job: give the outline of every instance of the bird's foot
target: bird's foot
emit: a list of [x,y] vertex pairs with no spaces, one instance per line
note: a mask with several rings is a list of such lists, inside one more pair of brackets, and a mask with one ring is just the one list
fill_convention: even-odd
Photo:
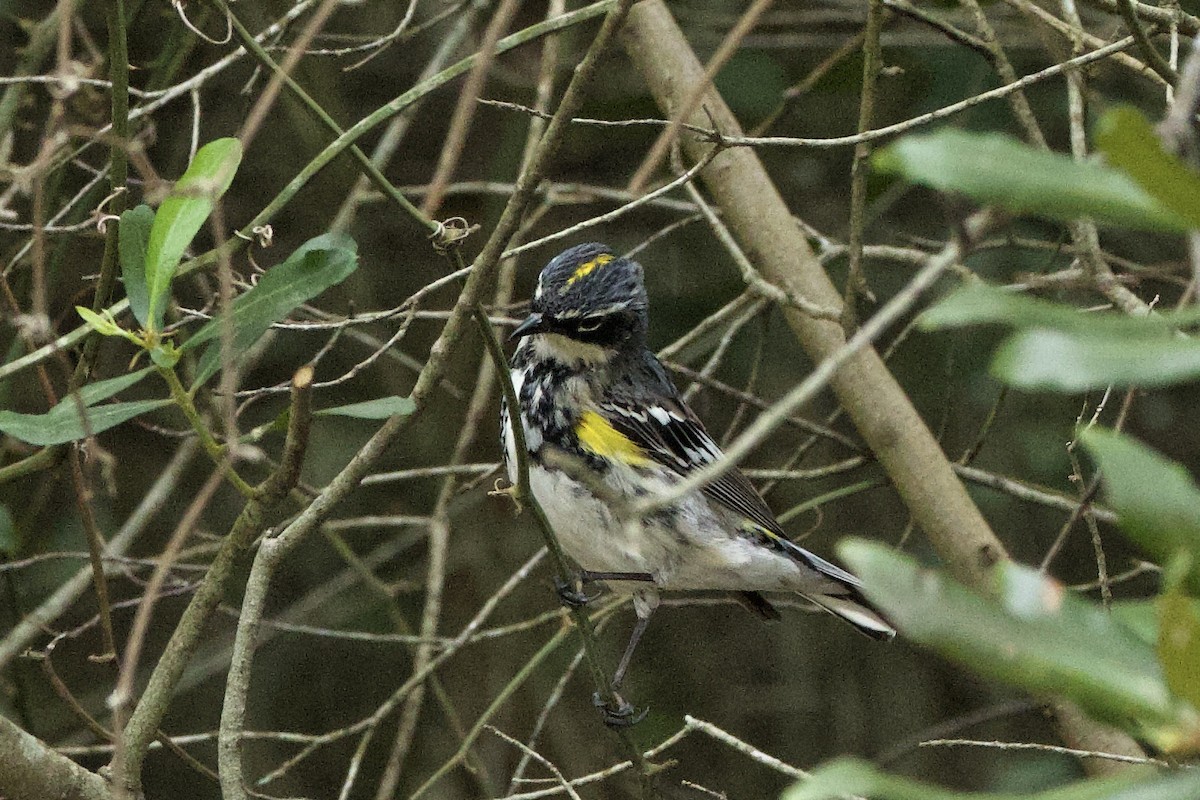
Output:
[[639,723],[648,715],[649,707],[637,712],[634,706],[626,701],[616,692],[612,692],[613,702],[609,702],[599,691],[593,694],[593,703],[602,713],[604,724],[610,728],[619,729],[630,728]]
[[596,598],[598,594],[589,595],[573,582],[564,580],[556,576],[554,580],[555,589],[562,604],[570,608],[579,608],[583,607]]
[[506,496],[513,503],[516,514],[520,514],[523,509],[523,505],[519,488],[515,483],[504,487],[501,486],[502,479],[497,478],[488,494],[490,496]]
[[654,578],[650,573],[638,572],[600,572],[581,569],[578,575],[578,583],[566,582],[557,576],[554,580],[556,591],[563,605],[572,608],[581,608],[596,598],[598,594],[589,595],[582,589],[589,584],[603,581],[620,580],[647,582],[654,583]]

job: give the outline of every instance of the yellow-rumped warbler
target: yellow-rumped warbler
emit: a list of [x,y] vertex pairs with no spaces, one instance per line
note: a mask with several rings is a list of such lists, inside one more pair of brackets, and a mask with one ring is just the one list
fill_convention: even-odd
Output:
[[[567,553],[581,566],[584,579],[602,580],[616,591],[633,593],[638,622],[612,683],[619,686],[633,651],[659,599],[658,590],[732,590],[763,616],[779,618],[760,591],[796,592],[874,638],[891,638],[896,632],[864,598],[856,577],[791,542],[753,486],[736,468],[630,526],[558,460],[548,457],[553,448],[572,456],[578,469],[587,470],[612,493],[631,500],[643,498],[723,456],[720,450],[646,345],[648,305],[641,266],[596,242],[572,247],[552,259],[540,274],[530,314],[511,334],[522,340],[510,362],[529,457],[531,489]],[[506,406],[501,411],[501,432],[510,481],[516,482],[515,443]]]

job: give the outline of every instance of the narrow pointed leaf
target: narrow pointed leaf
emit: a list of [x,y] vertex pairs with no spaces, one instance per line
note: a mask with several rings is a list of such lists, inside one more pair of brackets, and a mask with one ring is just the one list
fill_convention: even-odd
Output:
[[1184,232],[1193,226],[1190,221],[1171,211],[1120,170],[1094,161],[1076,162],[1072,157],[1036,150],[1009,136],[992,133],[981,134],[945,128],[935,133],[904,137],[878,153],[872,161],[881,172],[899,174],[912,181],[942,191],[965,195],[978,203],[995,206],[1017,214],[1031,214],[1062,221],[1088,216],[1103,224],[1133,229]]
[[1144,190],[1172,212],[1189,221],[1193,227],[1200,227],[1200,177],[1176,156],[1164,150],[1160,139],[1152,125],[1139,110],[1130,106],[1120,106],[1106,112],[1099,121],[1096,137],[1097,143],[1107,162],[1125,172]]
[[1168,335],[1155,339],[1116,336],[1103,332],[1065,332],[1056,330],[1032,329],[1018,332],[1005,341],[997,351],[991,366],[992,374],[1010,385],[1025,389],[1076,392],[1113,386],[1160,387],[1193,380],[1200,376],[1200,340],[1176,338]]
[[783,793],[782,800],[844,800],[850,796],[867,796],[875,800],[1192,800],[1200,795],[1200,770],[1190,770],[1178,775],[1160,776],[1142,772],[1075,782],[1061,787],[1034,793],[1020,793],[960,792],[885,773],[870,763],[858,758],[845,756],[815,770],[807,777]]
[[0,431],[28,443],[41,446],[61,444],[83,438],[90,434],[97,434],[142,414],[172,404],[169,399],[135,401],[96,405],[86,408],[86,426],[74,401],[66,398],[46,414],[21,414],[9,411],[0,411]]
[[[79,393],[85,406],[94,404],[109,398],[141,381],[154,370],[150,367],[146,367],[139,370],[112,378],[94,382],[81,387]],[[63,399],[56,408],[61,406],[68,401],[69,397]]]
[[147,205],[140,205],[124,212],[120,217],[118,232],[118,251],[122,274],[122,279],[132,312],[139,323],[145,328],[148,323],[149,301],[148,288],[146,282],[146,257],[148,242],[154,219],[154,213]]
[[170,292],[170,285],[182,255],[210,214],[215,202],[225,193],[233,179],[242,156],[240,141],[226,137],[209,143],[200,149],[186,171],[156,212],[148,239],[145,260],[145,272],[148,300],[147,327],[161,331],[162,318]]
[[1031,297],[975,281],[952,292],[921,314],[919,324],[925,331],[981,324],[998,324],[1020,328],[1037,327],[1069,332],[1100,334],[1117,337],[1159,338],[1178,329],[1185,329],[1200,323],[1200,308],[1190,307],[1182,311],[1158,313],[1146,316],[1131,316],[1115,312],[1085,312],[1074,306]]
[[1129,437],[1096,426],[1081,432],[1080,439],[1100,468],[1107,501],[1116,513],[1121,530],[1162,566],[1181,553],[1191,561],[1185,579],[1192,593],[1200,593],[1200,490],[1186,469]]
[[1003,324],[1019,329],[999,347],[991,367],[995,377],[1019,388],[1075,392],[1112,385],[1164,386],[1200,378],[1200,340],[1181,336],[1177,332],[1200,323],[1200,309],[1193,307],[1181,311],[1134,317],[1113,312],[1083,312],[1073,306],[1032,298],[977,283],[955,291],[922,314],[920,324],[927,329],[950,328],[973,324]]
[[1039,694],[1068,697],[1096,717],[1128,728],[1132,720],[1139,724],[1143,733],[1155,741],[1171,743],[1187,737],[1196,719],[1170,692],[1153,649],[1099,607],[1065,590],[1061,585],[1031,569],[1008,563],[997,568],[996,596],[985,598],[939,572],[921,567],[911,558],[876,543],[853,540],[843,543],[840,553],[862,579],[867,596],[878,604],[905,637],[930,648],[981,675]]
[[[231,308],[234,332],[233,353],[234,357],[245,351],[275,323],[283,319],[295,308],[343,280],[357,268],[356,246],[353,240],[341,234],[326,234],[310,240],[301,246],[283,263],[267,271],[253,288],[235,299]],[[203,383],[220,369],[220,317],[207,323],[182,346],[184,350],[212,340],[201,357],[197,370],[196,385]]]
[[70,396],[64,397],[55,407],[42,414],[24,414],[0,409],[0,431],[26,442],[40,446],[66,443],[82,438],[90,433],[98,433],[138,415],[169,404],[169,400],[150,400],[100,405],[95,405],[136,384],[153,371],[150,366],[137,371],[86,385],[79,390],[79,398],[87,413],[87,426],[80,416],[76,400]]
[[409,397],[391,396],[362,402],[319,410],[313,413],[319,416],[338,416],[362,419],[385,419],[398,414],[409,415],[415,410],[415,403]]
[[125,333],[115,322],[84,306],[76,306],[76,310],[79,315],[90,328],[104,336],[121,336]]

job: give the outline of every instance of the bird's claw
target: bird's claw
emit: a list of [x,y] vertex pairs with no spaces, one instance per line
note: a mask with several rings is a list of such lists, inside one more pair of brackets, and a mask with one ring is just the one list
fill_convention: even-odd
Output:
[[593,694],[593,704],[601,711],[605,726],[616,729],[623,729],[632,727],[643,721],[649,711],[648,707],[638,712],[634,706],[626,701],[614,692],[612,696],[615,701],[615,705],[609,702],[599,691]]
[[493,489],[488,492],[488,496],[505,496],[509,498],[514,505],[516,515],[521,514],[523,507],[519,487],[515,484],[504,487],[501,486],[502,479],[497,478],[493,486]]
[[599,595],[587,595],[581,588],[577,588],[572,582],[566,581],[556,576],[554,580],[555,589],[562,604],[570,608],[580,608],[585,606],[594,599]]

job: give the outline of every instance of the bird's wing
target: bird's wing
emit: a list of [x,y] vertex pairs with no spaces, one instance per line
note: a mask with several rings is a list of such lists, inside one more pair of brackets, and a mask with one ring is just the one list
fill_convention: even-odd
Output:
[[[679,398],[667,397],[639,402],[617,395],[609,395],[599,405],[600,412],[613,427],[643,450],[648,457],[684,476],[721,458],[723,454],[698,418]],[[774,534],[786,538],[774,516],[747,478],[735,467],[730,467],[721,476],[701,487],[705,495]]]

